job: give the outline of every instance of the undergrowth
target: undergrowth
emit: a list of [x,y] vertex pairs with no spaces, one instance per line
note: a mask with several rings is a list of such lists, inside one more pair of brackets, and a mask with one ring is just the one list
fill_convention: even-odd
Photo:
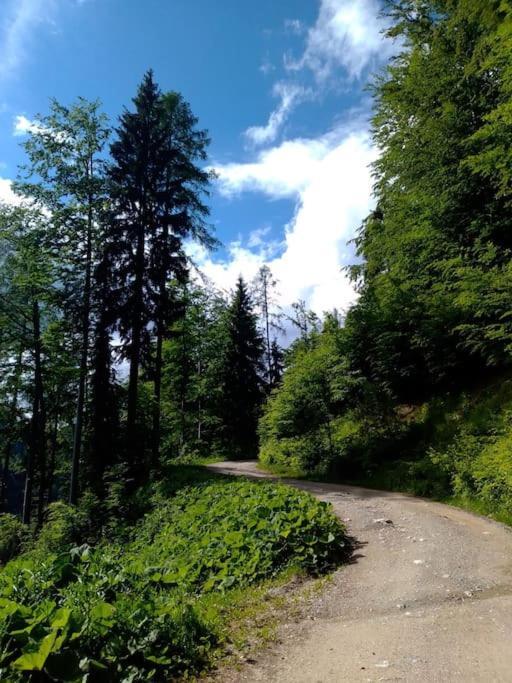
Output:
[[[73,520],[68,507],[58,503],[44,530],[32,548],[8,562],[0,574],[0,680],[5,681],[167,681],[196,674],[210,665],[230,636],[226,624],[249,609],[243,595],[281,577],[285,571],[318,575],[337,565],[346,552],[344,529],[327,505],[302,492],[275,483],[254,483],[223,478],[213,482],[208,474],[201,483],[186,473],[169,487],[165,483],[155,487],[151,508],[138,523],[92,545],[71,543]],[[190,476],[195,484],[186,484]],[[176,490],[169,498],[169,488]]]
[[[343,429],[343,416],[333,422],[333,451],[320,459],[303,461],[296,457],[287,457],[270,443],[264,447],[262,463],[267,469],[283,475],[357,484],[385,490],[395,490],[432,498],[483,514],[512,525],[512,380],[501,380],[471,393],[439,397],[422,406],[408,407],[405,420],[398,410],[394,419],[383,422],[367,416],[355,421],[352,415],[348,419],[350,428]],[[320,434],[317,444],[321,444],[324,436]]]

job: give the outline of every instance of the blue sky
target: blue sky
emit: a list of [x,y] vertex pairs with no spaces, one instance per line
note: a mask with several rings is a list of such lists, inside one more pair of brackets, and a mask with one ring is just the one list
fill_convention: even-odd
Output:
[[267,261],[277,277],[284,306],[302,297],[319,313],[332,307],[345,308],[355,296],[340,267],[353,259],[347,242],[371,206],[371,181],[368,165],[376,155],[368,136],[369,101],[364,88],[370,74],[385,63],[394,48],[381,34],[385,21],[379,16],[380,0],[264,0],[253,2],[225,0],[1,0],[0,13],[0,198],[9,199],[9,183],[24,155],[19,145],[30,121],[47,110],[50,96],[66,104],[78,96],[101,99],[105,110],[114,120],[124,105],[128,105],[145,70],[151,66],[162,89],[180,90],[212,138],[210,163],[219,174],[211,201],[211,219],[224,246],[213,255],[193,247],[190,252],[203,271],[221,288],[228,289],[240,272],[250,279],[261,264]]

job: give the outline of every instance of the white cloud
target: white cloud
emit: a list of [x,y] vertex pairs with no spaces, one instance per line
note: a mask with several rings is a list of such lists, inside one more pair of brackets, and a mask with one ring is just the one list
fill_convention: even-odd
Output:
[[[58,8],[63,5],[64,0],[0,0],[0,80],[4,80],[14,75],[25,59],[29,50],[31,39],[36,30],[43,24],[54,25]],[[84,5],[88,0],[65,0],[77,6]]]
[[259,68],[259,71],[265,75],[267,75],[275,71],[276,70],[276,66],[272,63],[268,55],[268,53],[263,60]]
[[257,248],[262,247],[265,243],[265,238],[271,230],[271,225],[266,225],[262,227],[255,229],[250,232],[247,244],[251,248]]
[[17,115],[14,120],[13,125],[13,134],[16,136],[22,136],[31,133],[38,132],[42,130],[41,125],[34,121],[29,119],[23,115]]
[[371,194],[372,183],[369,165],[377,155],[366,132],[340,127],[321,138],[292,140],[259,154],[256,162],[245,164],[231,164],[218,166],[220,192],[231,197],[247,191],[262,193],[270,197],[290,197],[296,200],[295,214],[285,230],[284,240],[278,254],[266,244],[253,247],[236,242],[229,246],[229,258],[217,262],[205,252],[195,251],[196,261],[206,275],[222,289],[230,289],[241,272],[246,279],[251,279],[263,263],[268,263],[278,280],[282,304],[287,306],[299,299],[304,299],[310,307],[319,314],[335,307],[345,309],[355,298],[355,292],[341,266],[351,260],[347,242],[373,205]]
[[0,203],[17,206],[16,205],[21,205],[22,199],[19,195],[16,195],[12,189],[12,185],[11,180],[4,178],[0,178]]
[[386,19],[380,15],[381,5],[380,0],[322,0],[316,24],[308,31],[305,51],[299,60],[287,60],[285,65],[289,71],[297,71],[306,67],[312,70],[318,82],[324,82],[336,69],[343,67],[351,78],[359,78],[365,68],[378,61],[385,61],[392,54],[392,42],[383,36],[382,32],[387,26]]
[[295,84],[279,82],[274,85],[273,91],[274,95],[280,97],[280,102],[276,109],[270,115],[266,126],[255,126],[248,128],[245,132],[246,137],[254,144],[258,145],[273,142],[276,138],[288,116],[292,110],[299,102],[304,100],[309,94],[307,89],[301,86]]
[[5,10],[0,28],[0,78],[4,79],[13,74],[25,58],[28,44],[31,33],[39,24],[50,21],[56,4],[55,0],[8,0],[3,0],[1,9]]
[[246,163],[231,163],[214,166],[215,170],[218,175],[219,191],[226,196],[233,196],[247,190],[261,192],[273,198],[295,197],[307,187],[318,171],[319,166],[331,149],[339,136],[338,130],[317,139],[304,139],[300,138],[286,141],[277,146],[259,152],[254,162]]

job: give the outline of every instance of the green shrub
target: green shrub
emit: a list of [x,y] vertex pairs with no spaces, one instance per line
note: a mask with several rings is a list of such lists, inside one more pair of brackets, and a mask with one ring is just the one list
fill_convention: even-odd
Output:
[[205,591],[243,585],[272,576],[292,563],[313,573],[325,571],[339,559],[344,550],[343,529],[326,504],[316,500],[309,495],[285,486],[267,483],[221,482],[183,490],[164,508],[159,508],[148,517],[134,544],[133,569],[141,572],[147,565],[160,567],[153,580],[170,585],[190,586],[191,589]]
[[45,522],[40,532],[36,542],[36,548],[44,552],[51,553],[66,549],[70,546],[79,543],[84,536],[84,532],[88,522],[87,514],[79,508],[68,505],[61,501],[50,504],[47,509]]
[[6,513],[0,514],[0,563],[4,564],[16,555],[22,548],[24,544],[29,538],[29,532],[26,526],[16,516]]
[[34,672],[43,671],[41,680],[142,681],[166,681],[202,670],[218,643],[220,619],[225,619],[231,591],[277,575],[286,568],[297,567],[315,575],[333,566],[345,553],[345,531],[328,506],[305,493],[280,485],[222,479],[183,489],[165,503],[157,496],[158,505],[133,529],[131,542],[104,542],[96,546],[66,547],[79,524],[79,512],[62,505],[52,507],[48,527],[39,536],[39,548],[8,563],[0,575],[0,681],[27,680]]

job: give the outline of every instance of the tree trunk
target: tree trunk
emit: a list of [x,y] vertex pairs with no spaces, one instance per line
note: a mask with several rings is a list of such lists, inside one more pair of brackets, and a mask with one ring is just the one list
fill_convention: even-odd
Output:
[[[88,481],[90,486],[101,500],[104,496],[104,475],[107,465],[111,462],[113,450],[113,433],[114,429],[110,377],[110,337],[108,329],[107,316],[104,303],[100,303],[101,309],[95,331],[94,370],[92,378],[92,436],[91,453],[88,462]],[[103,291],[104,301],[107,293]]]
[[40,482],[40,492],[38,508],[38,522],[42,522],[43,502],[43,494],[45,486],[46,473],[45,432],[45,418],[42,367],[42,348],[40,324],[40,313],[38,301],[34,300],[32,306],[32,317],[34,352],[34,390],[32,410],[30,443],[27,466],[22,518],[25,524],[29,524],[31,519],[35,465],[37,460],[39,466]]
[[161,390],[162,368],[163,326],[160,320],[158,328],[156,344],[154,385],[153,406],[152,444],[152,470],[158,468],[160,452],[160,431],[161,409]]
[[186,438],[186,395],[188,380],[188,369],[186,361],[185,346],[185,327],[181,337],[181,344],[180,348],[181,352],[181,370],[180,393],[180,454],[183,450]]
[[271,358],[270,331],[269,311],[268,304],[268,295],[267,282],[264,285],[264,311],[266,331],[266,340],[267,362],[267,371],[268,383],[269,389],[272,381]]
[[[78,487],[84,411],[88,362],[90,323],[91,284],[92,264],[92,232],[93,226],[92,203],[92,197],[89,193],[88,202],[89,200],[86,246],[86,256],[84,290],[82,318],[82,343],[79,376],[79,383],[73,445],[71,474],[69,496],[69,503],[75,506],[78,496]],[[90,165],[90,172],[92,176],[92,159]]]
[[12,400],[9,412],[9,420],[8,433],[5,441],[0,498],[0,506],[3,511],[7,511],[7,499],[8,481],[10,466],[10,460],[14,439],[14,427],[16,420],[17,407],[18,401],[19,385],[21,376],[22,354],[21,348],[18,353],[15,370],[15,377]]
[[51,497],[54,479],[55,466],[57,446],[59,416],[56,412],[54,419],[50,445],[50,457],[48,469],[46,500],[47,505],[51,502]]
[[[202,408],[201,395],[199,391],[198,395],[197,414],[197,440],[199,444],[202,439]],[[200,387],[200,381],[202,369],[201,361],[199,358],[197,367],[197,371],[199,382],[198,381]]]
[[137,244],[134,302],[131,333],[132,333],[130,352],[130,363],[127,408],[127,450],[129,465],[132,474],[136,474],[136,463],[143,445],[140,441],[137,425],[138,386],[141,348],[142,318],[143,282],[144,268],[144,230],[140,226]]

